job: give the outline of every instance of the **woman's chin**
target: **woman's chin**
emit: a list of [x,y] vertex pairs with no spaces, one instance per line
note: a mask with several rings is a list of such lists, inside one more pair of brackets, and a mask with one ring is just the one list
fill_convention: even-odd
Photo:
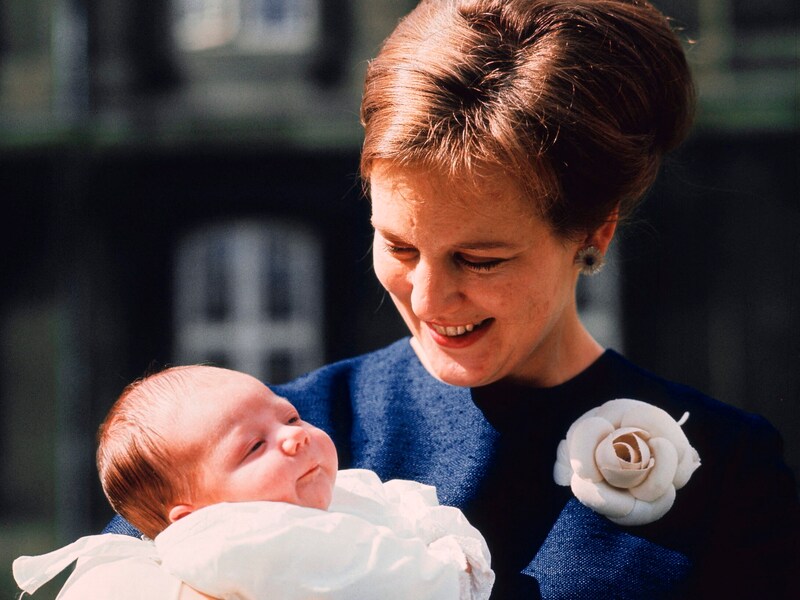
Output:
[[497,379],[494,373],[486,369],[486,362],[472,366],[463,362],[456,361],[449,357],[425,356],[420,358],[427,371],[435,378],[447,384],[462,387],[478,387],[492,382]]
[[433,377],[447,384],[462,387],[475,387],[488,384],[497,379],[493,371],[486,368],[489,361],[476,359],[468,360],[468,356],[458,360],[447,354],[430,339],[423,343],[416,337],[412,337],[411,344],[423,366]]
[[433,373],[436,378],[450,385],[461,387],[478,387],[492,383],[496,379],[483,372],[478,373],[470,371],[459,371],[450,369],[444,370],[439,374]]

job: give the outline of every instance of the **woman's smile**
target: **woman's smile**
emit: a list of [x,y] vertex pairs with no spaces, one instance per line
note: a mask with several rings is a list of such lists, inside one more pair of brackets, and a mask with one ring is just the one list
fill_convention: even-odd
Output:
[[470,333],[479,328],[489,321],[487,319],[474,323],[469,323],[462,325],[443,325],[435,323],[427,323],[435,332],[443,336],[452,337],[462,336],[466,333]]
[[492,319],[485,319],[476,323],[469,323],[461,325],[443,325],[427,322],[428,332],[434,342],[443,347],[453,349],[464,348],[473,344],[480,340],[485,334],[491,325]]

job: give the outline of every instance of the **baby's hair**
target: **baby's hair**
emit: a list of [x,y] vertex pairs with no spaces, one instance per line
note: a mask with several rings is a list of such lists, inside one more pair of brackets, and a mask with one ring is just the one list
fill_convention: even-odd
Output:
[[170,524],[168,511],[178,498],[188,500],[191,496],[192,486],[196,479],[192,449],[176,447],[163,434],[166,425],[174,423],[196,385],[195,377],[209,367],[177,366],[147,375],[127,386],[110,410],[98,433],[97,466],[102,488],[113,509],[145,535],[153,538]]

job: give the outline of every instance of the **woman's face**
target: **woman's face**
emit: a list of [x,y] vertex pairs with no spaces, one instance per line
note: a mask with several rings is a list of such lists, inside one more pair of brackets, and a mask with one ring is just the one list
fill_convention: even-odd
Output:
[[517,189],[507,181],[484,185],[479,190],[423,171],[390,168],[378,162],[370,179],[374,239],[373,256],[376,275],[392,298],[414,337],[412,342],[421,361],[434,376],[449,384],[472,387],[487,384],[509,376],[541,385],[558,384],[574,359],[575,343],[585,333],[577,317],[574,294],[578,271],[573,259],[581,244],[558,238]]

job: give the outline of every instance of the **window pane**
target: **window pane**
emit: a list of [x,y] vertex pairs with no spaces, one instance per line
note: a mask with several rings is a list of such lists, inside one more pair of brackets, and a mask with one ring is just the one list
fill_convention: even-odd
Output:
[[324,302],[321,272],[321,245],[313,232],[296,223],[251,220],[217,224],[198,229],[179,244],[175,276],[175,358],[179,363],[209,361],[243,371],[266,380],[283,381],[320,365],[323,359],[323,310]]

